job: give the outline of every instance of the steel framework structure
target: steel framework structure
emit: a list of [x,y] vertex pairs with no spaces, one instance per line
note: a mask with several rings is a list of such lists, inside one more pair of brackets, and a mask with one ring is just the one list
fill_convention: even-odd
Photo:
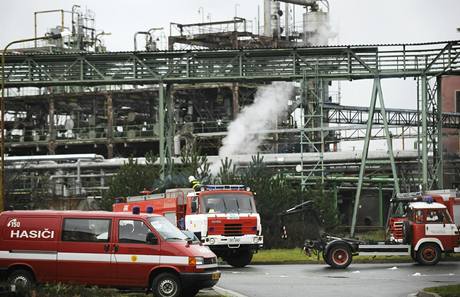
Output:
[[[160,151],[161,165],[164,173],[166,161],[170,156],[173,133],[172,110],[167,106],[171,104],[170,90],[174,84],[214,82],[236,82],[301,81],[305,86],[310,81],[373,79],[374,83],[368,117],[371,121],[362,120],[367,126],[358,187],[355,200],[352,230],[353,234],[368,150],[377,99],[380,103],[380,119],[384,126],[395,183],[395,189],[398,190],[397,176],[392,154],[389,130],[390,119],[385,110],[380,80],[386,78],[399,78],[414,77],[420,81],[419,103],[421,114],[422,129],[419,135],[422,145],[420,156],[422,168],[422,183],[425,189],[429,188],[435,179],[436,174],[442,172],[441,135],[443,124],[443,116],[440,112],[439,77],[444,74],[460,74],[460,40],[417,44],[402,44],[363,46],[339,46],[317,47],[250,49],[223,49],[187,51],[92,53],[82,52],[59,54],[19,54],[6,56],[5,73],[5,88],[69,86],[142,85],[147,84],[159,86]],[[431,147],[434,156],[433,169],[429,170],[428,152]],[[429,84],[432,77],[437,80],[435,84]]]

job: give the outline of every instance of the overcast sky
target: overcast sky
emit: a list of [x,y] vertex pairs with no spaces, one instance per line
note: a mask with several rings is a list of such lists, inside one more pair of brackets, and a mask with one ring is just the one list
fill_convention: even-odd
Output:
[[[2,49],[8,42],[19,39],[33,37],[34,33],[34,12],[42,10],[61,9],[70,11],[73,4],[95,11],[97,29],[113,33],[105,38],[105,43],[108,49],[114,51],[126,51],[133,50],[133,36],[136,31],[146,30],[153,27],[165,27],[169,33],[169,22],[194,23],[203,20],[228,20],[237,15],[256,22],[259,5],[262,19],[263,0],[170,0],[166,1],[150,0],[77,0],[73,1],[63,0],[3,0],[0,16],[0,45]],[[331,14],[330,18],[333,31],[337,32],[337,38],[331,41],[332,44],[357,44],[402,43],[455,40],[460,38],[456,28],[460,27],[460,0],[330,0]],[[416,88],[413,80],[392,80],[383,82],[383,90],[387,107],[415,108],[416,100]],[[372,85],[367,80],[342,84],[342,104],[368,106]],[[38,16],[38,35],[42,35],[50,28],[60,24],[59,14],[47,14]],[[66,19],[66,26],[70,24],[69,14]]]

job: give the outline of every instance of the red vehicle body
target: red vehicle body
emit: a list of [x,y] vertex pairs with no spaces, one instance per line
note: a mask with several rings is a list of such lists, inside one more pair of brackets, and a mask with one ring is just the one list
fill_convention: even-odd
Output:
[[57,282],[104,286],[152,289],[155,296],[181,296],[186,292],[188,296],[194,296],[201,288],[212,287],[220,277],[220,273],[217,269],[217,258],[209,249],[198,243],[191,242],[185,235],[162,216],[141,214],[101,212],[65,211],[8,211],[0,213],[0,268],[7,273],[9,282],[14,285],[27,286],[32,283],[53,283]]
[[419,193],[408,193],[400,194],[395,198],[391,200],[391,202],[387,224],[387,233],[390,239],[399,242],[403,242],[404,233],[403,232],[403,225],[406,220],[407,222],[407,208],[410,202],[425,201],[436,202],[445,205],[451,217],[456,225],[460,228],[460,198],[458,193],[454,190],[439,190],[435,191],[429,191],[423,194]]
[[190,188],[170,189],[160,194],[150,194],[139,196],[127,197],[125,202],[113,204],[113,212],[129,212],[136,206],[140,207],[142,212],[146,212],[150,206],[154,213],[163,215],[180,228],[193,232],[200,239],[202,243],[210,248],[216,255],[221,257],[231,265],[237,267],[243,267],[250,263],[253,254],[263,243],[263,239],[259,215],[256,210],[252,193],[246,187],[239,185],[207,185],[201,187],[201,191],[195,191]]

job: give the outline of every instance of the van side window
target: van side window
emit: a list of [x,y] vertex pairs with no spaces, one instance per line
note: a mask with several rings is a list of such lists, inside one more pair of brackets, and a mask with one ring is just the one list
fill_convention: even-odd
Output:
[[118,239],[119,243],[137,243],[146,244],[147,234],[152,231],[140,220],[120,220],[119,223],[118,235]]
[[64,219],[64,223],[62,235],[62,241],[83,242],[108,242],[109,240],[110,229],[111,221],[110,219]]

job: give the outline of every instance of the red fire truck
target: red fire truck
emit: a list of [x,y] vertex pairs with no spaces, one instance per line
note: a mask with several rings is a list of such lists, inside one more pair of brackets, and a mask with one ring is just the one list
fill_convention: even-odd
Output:
[[[455,224],[448,208],[445,204],[436,202],[430,197],[426,197],[423,201],[412,201],[404,204],[404,216],[400,217],[402,223],[401,240],[397,239],[394,233],[388,240],[380,242],[368,242],[355,239],[339,237],[320,232],[316,238],[305,240],[304,250],[308,253],[312,252],[322,254],[323,258],[327,264],[334,268],[345,268],[349,266],[354,255],[409,255],[417,262],[423,265],[434,265],[438,263],[442,253],[460,253],[460,240],[459,229]],[[308,212],[312,218],[319,218],[310,200],[281,213],[282,217],[301,212]],[[286,227],[283,225],[283,238],[287,237]]]
[[152,211],[165,217],[180,228],[193,232],[201,241],[204,245],[209,247],[215,254],[223,259],[229,264],[235,267],[244,267],[250,263],[253,255],[263,244],[263,239],[259,214],[257,213],[253,195],[249,188],[242,185],[203,185],[195,190],[189,188],[167,189],[165,193],[144,195],[128,197],[123,202],[119,201],[113,205],[113,211],[130,212],[133,207],[138,206],[142,212]]
[[428,191],[423,194],[419,192],[413,193],[405,193],[397,194],[390,202],[390,206],[387,223],[387,232],[389,239],[402,243],[409,240],[404,238],[407,232],[404,228],[408,226],[406,222],[408,218],[406,214],[409,203],[420,201],[432,201],[445,205],[451,217],[456,225],[460,228],[460,194],[455,190],[437,190],[433,191]]

